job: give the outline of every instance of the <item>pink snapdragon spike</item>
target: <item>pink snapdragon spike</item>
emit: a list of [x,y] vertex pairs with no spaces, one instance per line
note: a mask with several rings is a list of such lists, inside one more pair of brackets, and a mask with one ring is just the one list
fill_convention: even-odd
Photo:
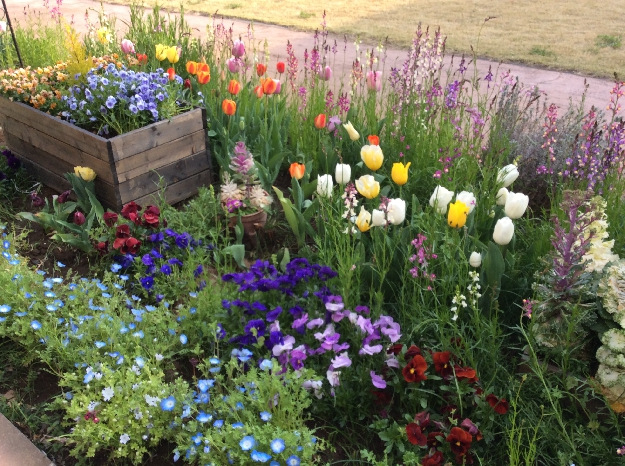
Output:
[[235,39],[232,49],[232,55],[237,58],[238,58],[242,57],[245,53],[245,46],[243,42],[241,40],[237,39],[236,41]]
[[382,83],[381,79],[382,71],[367,71],[366,76],[367,87],[370,91],[379,92],[381,89]]
[[121,43],[121,49],[124,54],[135,54],[135,47],[133,43],[133,42],[128,39],[123,39]]

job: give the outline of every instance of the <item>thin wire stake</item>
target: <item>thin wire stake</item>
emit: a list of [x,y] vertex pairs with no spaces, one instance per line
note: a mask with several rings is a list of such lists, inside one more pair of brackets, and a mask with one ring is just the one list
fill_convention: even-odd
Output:
[[24,67],[19,49],[17,41],[12,25],[9,15],[5,0],[2,0],[2,10],[0,13],[0,17],[4,17],[10,30],[13,42],[18,58],[20,65],[20,67]]

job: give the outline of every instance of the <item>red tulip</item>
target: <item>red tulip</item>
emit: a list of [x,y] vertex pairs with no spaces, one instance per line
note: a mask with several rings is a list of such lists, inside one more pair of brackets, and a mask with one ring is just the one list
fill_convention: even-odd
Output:
[[78,211],[77,210],[74,214],[73,220],[75,224],[79,226],[82,225],[86,222],[86,219],[83,213]]
[[285,63],[283,62],[278,62],[276,66],[278,73],[280,73],[281,74],[285,72]]
[[265,64],[258,63],[256,66],[256,71],[258,76],[260,77],[264,75],[266,71],[267,68]]
[[319,114],[314,120],[314,124],[317,129],[322,129],[326,127],[326,115],[324,114]]

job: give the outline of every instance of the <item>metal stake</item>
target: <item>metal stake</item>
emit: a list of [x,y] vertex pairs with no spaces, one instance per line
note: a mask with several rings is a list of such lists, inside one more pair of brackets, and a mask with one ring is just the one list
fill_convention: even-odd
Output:
[[18,58],[21,67],[24,67],[16,38],[9,15],[5,0],[2,0],[2,9],[0,12],[0,17],[6,19],[7,24],[10,30],[13,42]]

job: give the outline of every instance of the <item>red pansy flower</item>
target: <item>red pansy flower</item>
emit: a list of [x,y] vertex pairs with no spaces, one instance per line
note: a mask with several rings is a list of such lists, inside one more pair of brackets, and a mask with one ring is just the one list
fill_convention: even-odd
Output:
[[460,456],[465,455],[471,446],[472,438],[471,434],[458,427],[452,427],[449,435],[447,436],[446,441],[449,442],[451,450],[455,455]]
[[130,214],[133,213],[136,215],[137,212],[141,210],[141,206],[140,206],[133,201],[131,201],[123,206],[121,213],[122,217],[131,220]]
[[463,368],[457,365],[456,364],[455,369],[456,379],[467,379],[468,383],[471,384],[477,382],[479,379],[476,374],[475,370],[469,367]]
[[101,255],[105,255],[108,251],[108,241],[104,242],[100,242],[96,243],[94,247],[100,254]]
[[391,345],[387,350],[387,354],[391,354],[398,355],[403,347],[403,344],[393,344],[395,345]]
[[[139,251],[139,249],[141,245],[141,241],[140,241],[133,237],[129,237],[131,238],[126,239],[125,245],[122,249],[122,253],[126,253],[127,252],[131,254],[136,255]],[[123,251],[125,247],[126,251]]]
[[427,437],[427,444],[428,448],[432,449],[436,449],[437,448],[441,445],[441,441],[438,439],[442,439],[445,437],[444,436],[443,432],[437,431],[433,432],[430,432]]
[[430,455],[427,456],[422,459],[421,464],[423,466],[440,466],[443,464],[444,458],[443,453],[439,451],[435,451]]
[[424,358],[420,355],[417,355],[403,368],[402,373],[405,380],[410,383],[413,382],[417,383],[423,381],[427,379],[425,372],[427,369],[427,364]]
[[505,398],[498,399],[494,394],[490,394],[486,396],[486,400],[496,413],[501,414],[501,415],[506,414],[509,408],[509,405]]
[[453,369],[450,363],[450,358],[451,354],[448,350],[443,352],[437,352],[433,354],[433,359],[435,367],[436,372],[440,374],[443,378],[447,378],[453,374]]
[[409,442],[415,445],[425,446],[427,442],[427,438],[422,432],[420,427],[415,423],[410,423],[406,426],[406,430]]
[[154,228],[158,226],[159,222],[160,211],[158,207],[154,206],[148,206],[143,214],[143,221],[146,226]]
[[425,429],[429,426],[430,422],[430,414],[425,411],[424,411],[417,413],[415,416],[415,423],[421,427],[421,429]]
[[107,227],[111,227],[116,223],[118,219],[118,215],[115,213],[111,212],[107,212],[103,214],[103,219]]
[[405,360],[408,361],[415,357],[413,356],[420,355],[421,355],[421,351],[420,348],[414,345],[411,345],[404,356]]

